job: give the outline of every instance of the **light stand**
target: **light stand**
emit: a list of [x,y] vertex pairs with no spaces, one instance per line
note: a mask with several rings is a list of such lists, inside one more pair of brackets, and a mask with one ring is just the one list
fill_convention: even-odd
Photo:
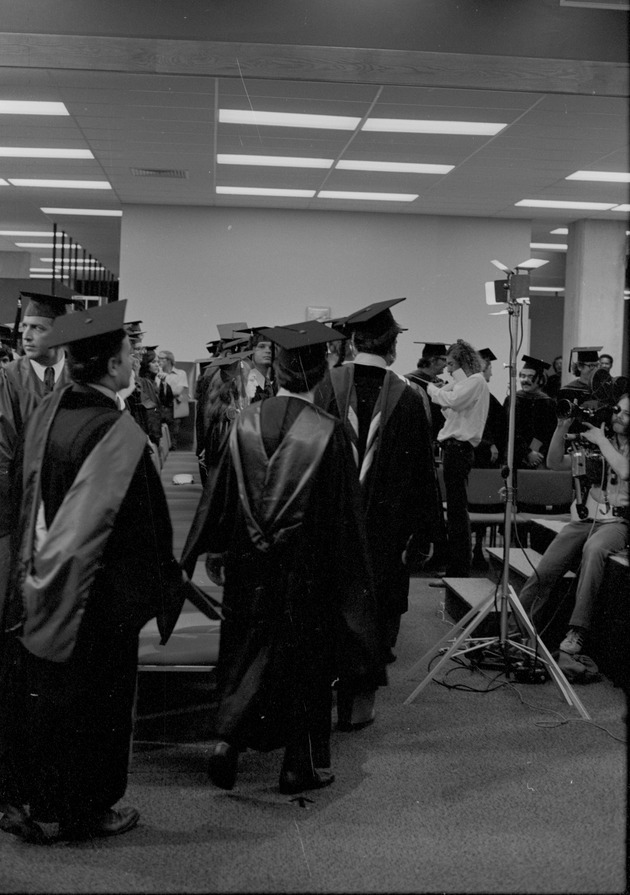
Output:
[[[411,704],[419,694],[451,658],[482,650],[492,646],[498,648],[508,675],[514,660],[510,658],[510,652],[515,649],[529,657],[534,664],[537,658],[546,665],[550,675],[558,686],[567,702],[575,707],[583,719],[590,720],[589,714],[534,628],[509,581],[509,553],[515,497],[513,464],[515,433],[516,379],[518,321],[523,308],[517,299],[527,297],[529,276],[520,272],[521,266],[512,271],[497,263],[507,274],[506,282],[499,284],[506,294],[499,300],[506,303],[510,333],[508,437],[506,462],[507,472],[504,494],[505,507],[504,518],[504,553],[499,595],[491,594],[479,608],[474,607],[421,658],[412,667],[405,677],[411,678],[455,635],[453,642],[423,680],[405,700],[403,704]],[[471,637],[472,633],[495,608],[499,600],[499,637]],[[517,618],[521,631],[530,636],[527,644],[510,639],[508,632],[508,615],[510,608]]]

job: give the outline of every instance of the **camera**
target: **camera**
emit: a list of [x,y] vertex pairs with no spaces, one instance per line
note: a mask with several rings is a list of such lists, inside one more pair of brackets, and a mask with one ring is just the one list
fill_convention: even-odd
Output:
[[[579,405],[566,399],[560,399],[557,403],[557,417],[562,420],[571,419],[579,423],[587,422],[594,426],[600,427],[603,422],[607,428],[611,426],[614,405],[597,402],[594,407],[590,406]],[[585,431],[586,427],[578,427],[577,431]],[[588,401],[589,405],[595,402]]]

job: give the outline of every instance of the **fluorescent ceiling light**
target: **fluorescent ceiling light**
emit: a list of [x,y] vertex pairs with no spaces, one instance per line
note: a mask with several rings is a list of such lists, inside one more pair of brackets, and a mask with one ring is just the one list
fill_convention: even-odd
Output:
[[621,204],[623,205],[619,205],[612,208],[612,211],[618,212],[622,212],[626,213],[630,212],[630,204]]
[[376,192],[340,191],[333,191],[323,190],[318,192],[318,198],[335,199],[364,200],[389,201],[408,202],[416,200],[419,194],[394,193]]
[[564,287],[558,287],[550,286],[546,287],[542,286],[530,286],[529,289],[530,292],[548,292],[561,293],[565,291]]
[[419,163],[404,163],[372,161],[350,160],[342,160],[337,163],[336,169],[381,172],[386,172],[440,174],[446,174],[453,170],[454,165],[427,164]]
[[0,236],[26,236],[36,238],[52,238],[54,234],[54,231],[24,231],[0,230]]
[[93,159],[94,157],[90,150],[84,149],[66,149],[44,148],[6,147],[0,147],[0,157],[13,158],[53,158],[76,159]]
[[248,110],[219,109],[219,122],[226,123],[263,126],[298,127],[302,128],[325,129],[354,130],[358,125],[361,119],[357,117],[293,113],[263,112]]
[[100,209],[63,208],[41,207],[40,209],[44,214],[53,215],[99,216],[111,216],[122,217],[123,213],[122,210]]
[[[56,244],[59,248],[64,245],[69,246],[70,244],[68,240],[65,244],[63,240],[59,240],[59,242],[55,243],[42,243],[20,242],[16,242],[15,245],[21,248],[30,248],[43,249],[54,248]],[[73,248],[75,245],[80,248],[76,243],[72,243]]]
[[581,209],[586,210],[609,210],[614,207],[614,203],[588,202],[582,202],[558,200],[547,200],[526,199],[516,202],[515,206],[543,208]]
[[382,118],[370,118],[361,126],[363,131],[406,133],[441,134],[460,135],[483,135],[490,136],[495,135],[508,125],[504,123],[495,123],[464,121],[434,120],[396,119]]
[[48,273],[30,273],[29,279],[51,279],[53,276],[53,272],[51,271]]
[[568,235],[568,228],[559,227],[551,231],[550,232],[551,235]]
[[7,181],[3,179],[0,179],[0,186],[7,186],[9,185]]
[[630,183],[630,173],[624,172],[615,172],[595,171],[579,170],[564,178],[570,180],[601,182],[611,182]]
[[69,112],[63,103],[59,102],[19,101],[5,100],[0,100],[0,114],[27,115],[39,115],[68,116]]
[[299,198],[312,198],[315,194],[315,190],[289,189],[259,188],[237,187],[216,187],[217,194],[264,196],[292,197]]
[[[54,261],[56,266],[70,266],[103,267],[103,265],[93,260],[78,258],[76,261],[76,266],[74,260],[64,259],[63,262],[57,257]],[[53,263],[53,257],[41,257],[39,260],[45,263]]]
[[79,189],[104,190],[112,189],[110,183],[106,181],[59,180],[51,179],[35,179],[7,178],[12,185],[19,187],[54,188]]
[[29,270],[30,273],[47,273],[52,274],[52,268],[35,267],[31,267]]
[[322,168],[327,169],[331,167],[333,163],[334,159],[273,156],[225,154],[217,154],[217,164],[260,166],[271,166],[305,168]]
[[567,251],[568,247],[568,244],[556,243],[544,243],[530,242],[530,248],[535,249],[551,251]]

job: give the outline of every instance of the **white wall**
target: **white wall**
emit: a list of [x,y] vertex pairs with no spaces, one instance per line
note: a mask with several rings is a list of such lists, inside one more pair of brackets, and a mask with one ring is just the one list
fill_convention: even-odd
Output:
[[[344,316],[374,301],[404,296],[408,299],[393,309],[397,320],[410,330],[399,337],[396,371],[404,373],[414,368],[422,347],[413,341],[452,341],[462,337],[478,348],[490,347],[497,356],[491,388],[500,399],[506,394],[507,376],[501,365],[508,357],[509,338],[507,316],[489,316],[483,282],[501,277],[490,261],[497,258],[509,266],[529,256],[530,222],[434,216],[131,205],[123,208],[121,257],[121,297],[129,300],[128,319],[141,319],[147,332],[144,342],[172,350],[181,361],[206,356],[205,343],[217,337],[216,324],[244,320],[251,326],[285,324],[305,319],[307,306],[330,306],[333,316]],[[528,350],[528,325],[524,318],[525,337],[521,352]]]

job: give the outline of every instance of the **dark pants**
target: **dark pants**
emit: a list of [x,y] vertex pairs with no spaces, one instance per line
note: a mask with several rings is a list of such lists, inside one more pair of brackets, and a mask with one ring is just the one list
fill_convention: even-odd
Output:
[[446,577],[469,577],[471,568],[471,555],[472,545],[466,485],[470,471],[473,465],[474,451],[470,443],[448,439],[442,442],[443,454],[443,470],[447,509],[447,531],[448,551]]

